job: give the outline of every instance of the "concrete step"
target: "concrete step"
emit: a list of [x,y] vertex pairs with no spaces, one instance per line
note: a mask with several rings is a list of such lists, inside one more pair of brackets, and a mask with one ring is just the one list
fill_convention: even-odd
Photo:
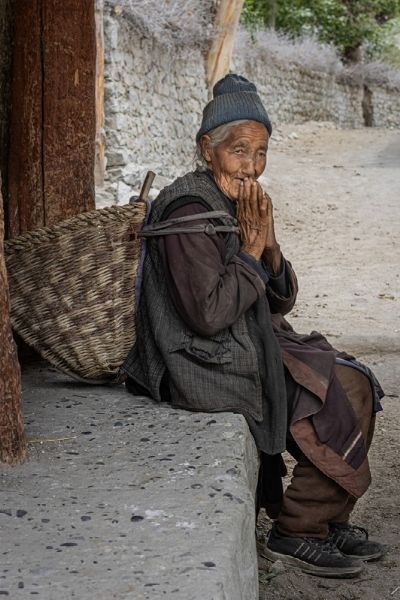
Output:
[[87,386],[73,382],[40,362],[24,372],[24,409],[29,446],[29,460],[21,466],[1,468],[0,500],[1,554],[0,594],[17,599],[36,595],[42,600],[85,599],[181,600],[256,600],[258,596],[257,562],[254,529],[254,499],[258,462],[256,449],[244,417],[230,413],[211,414],[186,412],[127,393],[124,387]]

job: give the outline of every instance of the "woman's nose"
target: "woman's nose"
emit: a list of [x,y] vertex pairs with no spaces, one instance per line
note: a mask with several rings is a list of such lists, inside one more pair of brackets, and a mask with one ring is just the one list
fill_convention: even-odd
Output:
[[254,177],[256,173],[256,162],[254,158],[250,156],[249,156],[244,159],[244,163],[242,167],[243,174],[248,177]]

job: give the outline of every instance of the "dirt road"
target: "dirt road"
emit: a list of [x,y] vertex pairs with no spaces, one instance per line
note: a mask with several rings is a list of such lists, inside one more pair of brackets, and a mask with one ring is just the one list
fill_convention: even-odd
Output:
[[277,141],[271,140],[267,175],[263,182],[273,198],[277,233],[284,253],[293,264],[299,278],[300,290],[297,306],[288,318],[297,331],[304,332],[314,329],[322,331],[335,346],[354,353],[375,370],[385,390],[384,411],[378,415],[375,441],[371,453],[373,483],[369,491],[358,503],[353,520],[355,524],[368,527],[371,536],[384,541],[391,546],[391,551],[383,561],[367,565],[360,578],[347,581],[314,578],[289,570],[270,579],[270,563],[260,560],[260,600],[395,600],[400,598],[400,340],[400,133],[389,130],[366,129],[360,130],[339,130],[328,124],[309,124],[286,126],[276,133]]

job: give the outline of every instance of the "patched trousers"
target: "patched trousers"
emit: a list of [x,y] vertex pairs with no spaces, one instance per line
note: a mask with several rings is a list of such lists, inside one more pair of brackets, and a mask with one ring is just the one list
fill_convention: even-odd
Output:
[[[279,531],[286,535],[296,537],[304,537],[325,538],[329,535],[329,523],[346,523],[355,504],[356,498],[350,495],[333,480],[329,478],[316,468],[305,456],[301,454],[293,471],[291,482],[284,493],[282,507],[276,522]],[[340,365],[336,365],[336,374],[354,410],[368,450],[372,440],[375,422],[371,385],[369,379],[359,371],[350,367]]]

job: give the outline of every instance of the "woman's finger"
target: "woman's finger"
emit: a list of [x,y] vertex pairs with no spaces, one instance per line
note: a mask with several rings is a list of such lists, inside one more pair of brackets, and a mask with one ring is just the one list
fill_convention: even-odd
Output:
[[243,198],[246,210],[246,214],[249,214],[251,211],[250,201],[251,187],[251,181],[247,178],[246,178],[243,183],[244,188],[243,189]]
[[240,181],[239,186],[239,191],[237,205],[237,217],[240,221],[240,219],[243,214],[243,210],[244,206],[243,207],[244,201],[244,186],[243,181]]
[[273,207],[271,198],[268,193],[264,191],[264,195],[268,203],[268,212],[272,217]]
[[258,185],[257,183],[257,189],[258,205],[260,214],[264,220],[267,217],[268,213],[268,203],[263,190],[259,183]]
[[253,218],[257,218],[258,214],[259,214],[258,205],[257,188],[257,184],[254,180],[250,182],[250,187],[249,204]]

